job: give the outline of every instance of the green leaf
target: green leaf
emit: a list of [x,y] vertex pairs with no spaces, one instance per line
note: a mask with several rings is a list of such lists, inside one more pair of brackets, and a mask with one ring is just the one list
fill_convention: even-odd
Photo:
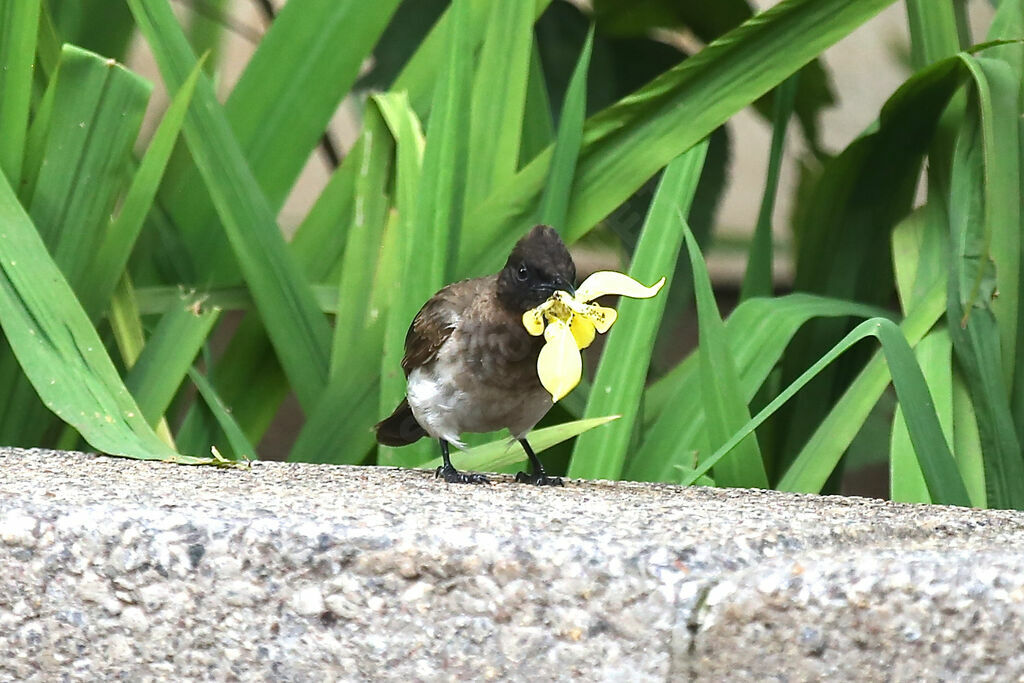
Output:
[[[530,71],[527,88],[519,162],[516,171],[531,160],[554,140],[555,134],[551,108],[546,81],[538,48],[535,42],[531,54]],[[582,129],[582,118],[579,127]]]
[[164,314],[126,377],[125,382],[150,424],[154,426],[165,413],[219,317],[220,309],[207,305],[204,295],[193,292],[180,292],[176,307]]
[[0,285],[0,325],[29,380],[49,409],[76,429],[93,448],[106,453],[144,459],[172,460],[196,464],[207,460],[178,455],[160,440],[150,428],[117,373],[88,317],[78,304],[69,285],[50,256],[31,221],[20,205],[6,178],[0,173]]
[[[887,101],[879,115],[878,123],[828,163],[794,218],[794,230],[798,246],[794,289],[884,306],[891,298],[893,277],[889,251],[889,232],[910,212],[926,153],[936,136],[942,113],[964,81],[965,71],[957,58],[948,58],[921,71],[905,82]],[[824,416],[864,357],[853,357],[825,370],[780,416],[778,428],[780,465],[784,469]],[[805,369],[809,359],[819,357],[849,330],[845,321],[820,320],[805,328],[790,347],[783,365],[783,382],[790,382]]]
[[[86,276],[122,186],[122,173],[130,157],[132,145],[140,127],[150,89],[149,84],[112,61],[72,46],[64,46],[60,57],[59,76],[44,100],[46,128],[32,144],[34,158],[26,167],[26,177],[32,177],[33,189],[27,210],[53,258],[74,290],[81,291],[89,286]],[[39,443],[52,420],[16,366],[14,358],[5,351],[0,362],[0,378],[9,393],[0,425],[0,443]]]
[[[892,234],[893,265],[902,309],[906,313],[913,311],[932,288],[942,286],[948,276],[949,264],[948,222],[940,200],[930,202],[912,213],[897,225]],[[948,444],[953,443],[953,383],[952,350],[949,332],[944,325],[939,324],[915,346],[915,353],[936,406],[937,413]],[[897,406],[892,427],[890,447],[890,488],[892,500],[927,503],[932,502],[926,482],[912,445],[901,406]],[[975,495],[970,495],[971,501],[975,503]]]
[[980,508],[988,508],[985,478],[984,459],[975,410],[961,372],[957,371],[953,376],[953,420],[954,452],[973,506]]
[[116,218],[111,221],[96,254],[92,256],[85,275],[86,283],[80,290],[79,297],[85,310],[94,320],[107,302],[128,262],[129,257],[156,196],[163,173],[182,127],[202,65],[201,59],[167,109],[133,178]]
[[[416,210],[425,143],[418,118],[407,99],[379,100],[379,105],[396,141],[397,149],[396,204],[398,211],[398,220],[393,227],[397,234],[392,255],[392,287],[383,290],[383,309],[387,312],[384,341],[377,378],[369,374],[369,389],[357,383],[348,383],[348,392],[365,392],[359,399],[365,401],[367,396],[376,399],[377,409],[371,413],[367,424],[373,424],[380,418],[391,413],[405,392],[405,378],[399,363],[404,355],[404,343],[407,331],[412,319],[411,306],[416,301],[406,301],[404,307],[398,304],[404,296],[406,283],[413,274],[409,267],[416,257],[411,248],[411,235],[416,229]],[[390,447],[378,446],[378,464],[403,457],[410,461],[421,460],[426,457],[426,446],[416,446],[419,452],[405,456],[397,456]],[[345,393],[339,386],[331,386],[329,402],[345,401]],[[373,442],[372,434],[362,428],[359,433],[366,441],[367,446]],[[354,438],[341,431],[338,443],[351,443]],[[301,436],[291,457],[296,457],[303,440]],[[314,423],[315,415],[309,423]]]
[[[406,237],[413,228],[418,185],[425,144],[419,121],[403,93],[377,96],[374,101],[389,128],[396,147],[396,173],[394,195],[398,213],[391,215],[382,243],[381,253],[369,298],[371,307],[384,312],[385,319],[383,348],[360,345],[365,355],[348,357],[345,373],[334,374],[320,403],[310,415],[289,455],[289,461],[355,463],[362,462],[374,442],[373,433],[368,427],[378,421],[382,413],[388,414],[395,406],[381,401],[381,386],[390,382],[393,392],[404,391],[404,379],[400,365],[405,334],[409,321],[398,318],[394,303],[403,293],[403,281],[408,245]],[[346,420],[336,419],[339,414],[346,414]]]
[[[729,435],[751,418],[743,393],[734,361],[728,354],[729,343],[728,334],[720,317],[705,264],[692,233],[683,222],[694,280],[700,330],[699,341],[702,352],[699,357],[700,397],[705,406],[707,438],[710,448],[715,448],[728,439]],[[728,458],[724,458],[715,465],[714,478],[718,486],[767,487],[768,481],[755,435],[751,434],[745,440],[738,443]]]
[[[239,460],[250,460],[255,458],[256,450],[244,432],[233,418],[230,411],[218,396],[214,387],[206,378],[194,368],[189,368],[188,373],[200,394],[210,409],[228,440],[233,451],[234,459]],[[218,455],[215,450],[214,455]]]
[[[768,91],[831,45],[889,4],[892,0],[786,0],[725,35],[653,82],[587,121],[564,235],[572,242],[621,203],[667,163],[705,137],[735,113]],[[455,272],[461,275],[478,274],[497,269],[498,262],[527,227],[536,210],[552,158],[550,147],[516,175],[515,179],[470,212],[467,221],[475,230],[466,234]]]
[[[135,295],[135,291],[128,273],[123,273],[110,299],[110,305],[107,317],[114,340],[126,368],[130,369],[135,366],[146,345],[145,334]],[[173,449],[177,449],[167,421],[161,417],[163,411],[147,412],[145,406],[140,404],[140,409],[159,437]],[[66,443],[65,448],[74,448],[74,442]],[[70,428],[64,432],[67,437],[71,437]],[[130,390],[139,405],[138,395]]]
[[[218,390],[220,399],[231,408],[232,416],[252,441],[256,441],[264,434],[289,390],[288,383],[258,316],[250,315],[239,326],[223,355],[219,358],[210,374],[210,381]],[[355,185],[362,157],[361,142],[357,142],[332,176],[290,242],[291,252],[310,282],[336,282],[340,276],[340,266],[354,205]],[[178,443],[184,448],[192,446],[197,449],[213,441],[219,425],[214,416],[197,402],[189,411],[178,433]],[[225,309],[252,308],[247,288],[209,289],[209,303]],[[337,285],[326,286],[313,285],[312,289],[322,311],[334,313],[337,307]],[[139,290],[140,304],[147,311],[144,290]],[[170,295],[176,298],[177,292],[172,288]]]
[[[967,115],[954,153],[949,214],[953,248],[947,316],[954,347],[974,404],[984,460],[988,506],[999,508],[1024,508],[1024,463],[1007,389],[1015,375],[1019,297],[1013,296],[993,300],[996,291],[1018,292],[1020,264],[1019,144],[1016,125],[1005,125],[1008,111],[1017,112],[1017,86],[1010,67],[1002,61],[960,55],[974,79]],[[997,133],[1011,137],[1008,145]]]
[[[374,435],[369,427],[379,420],[381,366],[376,361],[381,351],[362,344],[363,357],[348,359],[346,372],[333,376],[322,399],[302,429],[289,455],[289,461],[326,462],[341,464],[356,464],[364,460],[374,441]],[[400,243],[405,233],[401,223],[393,213],[385,230],[373,288],[369,296],[371,307],[387,311],[400,279],[404,246]],[[410,131],[412,138],[404,136],[397,140],[400,170],[404,162],[415,164],[422,147],[422,138],[417,136],[418,131]],[[392,367],[384,370],[401,374],[399,362],[395,359]],[[406,107],[410,123],[415,120],[415,115]],[[382,409],[390,413],[394,406],[387,406]]]
[[[395,145],[382,116],[376,106],[372,105],[365,110],[359,164],[360,171],[355,184],[354,208],[338,286],[338,303],[331,363],[332,375],[343,371],[352,358],[372,358],[379,350],[383,341],[384,311],[373,308],[367,295],[373,287],[390,200],[386,193]],[[360,346],[365,346],[370,353],[359,353]]]
[[4,93],[0,100],[0,167],[14,187],[20,185],[22,162],[29,117],[29,107],[31,99],[35,51],[39,20],[40,0],[4,0],[0,5],[0,93]]
[[[240,157],[248,163],[253,180],[263,192],[271,215],[276,215],[342,99],[351,88],[362,65],[393,14],[399,0],[376,0],[370,4],[359,0],[293,0],[282,7],[224,105],[215,116],[227,121],[218,133],[231,133]],[[205,171],[190,170],[177,182],[172,181],[161,201],[172,213],[175,226],[183,233],[199,274],[215,273],[214,282],[230,281],[234,276],[229,246],[215,224],[221,211],[215,189],[204,190]],[[177,79],[181,77],[180,63],[189,61],[187,42],[179,30],[174,38]],[[165,16],[168,11],[165,1],[142,3],[152,17]],[[165,81],[169,81],[167,57],[161,57],[152,36],[147,38],[156,51]],[[170,27],[164,22],[158,26],[165,33]],[[171,39],[168,32],[161,40]]]
[[911,438],[925,477],[932,500],[945,504],[969,506],[970,502],[955,462],[943,435],[928,388],[906,337],[894,322],[881,318],[874,318],[860,324],[838,344],[782,392],[690,475],[687,485],[714,466],[814,376],[857,342],[869,336],[878,338],[892,375],[898,399],[904,409]]
[[568,216],[569,203],[582,139],[587,97],[586,88],[587,77],[594,40],[594,30],[591,26],[567,88],[559,122],[549,174],[541,199],[539,211],[539,222],[563,230]]
[[[400,242],[404,247],[400,292],[389,304],[380,398],[381,414],[388,414],[405,394],[405,384],[398,365],[400,341],[423,303],[449,281],[452,252],[459,243],[466,167],[466,146],[465,133],[469,120],[468,113],[469,93],[463,85],[470,80],[472,53],[464,28],[469,23],[470,0],[455,0],[451,19],[447,60],[436,86],[417,189],[413,224],[403,222],[404,235]],[[407,466],[417,465],[426,455],[425,447],[410,446],[401,450],[382,448],[378,457],[383,463]],[[399,195],[399,212],[404,209]]]
[[771,296],[774,290],[772,271],[773,247],[772,219],[778,187],[786,133],[789,121],[792,116],[799,80],[799,72],[785,81],[777,88],[773,115],[771,144],[764,192],[752,241],[750,246],[746,271],[741,289],[741,301],[756,296]]
[[363,143],[361,137],[349,151],[342,163],[333,173],[314,204],[296,230],[290,244],[291,250],[311,283],[327,282],[336,283],[341,274],[342,257],[349,236],[350,222],[354,209],[356,183],[361,171],[362,151]]
[[[774,368],[796,332],[810,319],[825,316],[855,316],[865,318],[879,315],[878,309],[851,302],[799,293],[776,298],[754,298],[740,304],[725,323],[729,341],[729,355],[734,359],[744,391],[744,400],[750,401]],[[674,451],[681,447],[695,449],[696,435],[704,430],[704,408],[699,396],[699,349],[674,369],[653,383],[647,390],[645,398],[644,440],[628,472],[629,477],[655,481],[662,480],[671,470],[670,460]]]
[[114,339],[126,367],[131,368],[137,361],[145,345],[145,334],[142,324],[138,306],[134,294],[134,289],[129,276],[125,272],[119,280],[112,296],[108,319]]
[[[1006,0],[999,5],[988,33],[988,40],[1010,40],[1011,42],[991,47],[985,53],[986,57],[999,58],[1012,69],[1012,82],[1001,76],[993,86],[992,105],[1000,110],[990,112],[1002,118],[992,128],[993,135],[1005,134],[1007,118],[1013,118],[1006,99],[1006,91],[1016,86],[1020,91],[1016,110],[1017,133],[1018,179],[1020,186],[1017,192],[1019,198],[1024,196],[1024,132],[1024,89],[1019,86],[1024,77],[1024,44],[1020,39],[1024,34],[1024,4],[1019,0]],[[995,304],[997,314],[1002,314],[1001,326],[1009,324],[1009,308],[1017,307],[1016,348],[1018,352],[1024,340],[1024,316],[1019,309],[1024,298],[1024,279],[1019,271],[1023,256],[1018,256],[1017,293],[1008,296],[1004,290],[1000,290],[1004,298],[1013,298],[1013,302]],[[1024,441],[1024,362],[1014,362],[1011,384],[1011,408],[1019,442]],[[1024,247],[1019,237],[1024,224],[1016,226],[1001,223],[995,227],[996,234],[993,239],[993,249],[1013,248],[1014,244]],[[1010,178],[994,175],[998,169],[987,173],[994,184],[998,184],[989,200],[1006,202],[1013,189],[1009,186]],[[1010,255],[999,255],[996,267],[1007,268],[1013,260]],[[1002,273],[999,286],[1004,288],[1013,278],[1013,273]],[[999,138],[999,146],[1008,145],[1010,141]],[[1024,217],[1024,208],[1018,207],[1019,217]],[[1004,347],[1003,359],[1009,355]],[[1004,215],[1000,220],[1005,220],[1009,217]],[[1014,155],[1010,149],[1008,156]]]
[[[616,424],[580,438],[575,445],[568,472],[571,477],[620,479],[633,434],[656,334],[664,312],[667,298],[665,292],[649,300],[620,299],[617,325],[610,332],[593,384],[585,413],[586,417],[614,414],[623,416]],[[683,240],[683,232],[679,216],[689,211],[707,152],[707,143],[703,142],[671,163],[663,176],[641,233],[629,272],[630,276],[646,285],[652,284],[673,270]]]
[[[885,358],[877,352],[860,372],[814,431],[775,487],[780,491],[819,492],[858,432],[892,378]],[[938,280],[900,326],[909,345],[916,345],[941,317],[945,306],[945,283]],[[801,375],[801,381],[806,382],[815,374],[808,371]],[[813,367],[819,370],[828,365],[819,361]],[[936,498],[929,482],[934,502],[943,502],[941,498]],[[900,400],[906,412],[910,405]],[[781,405],[782,401],[773,401],[771,405]],[[845,337],[847,341],[854,338],[852,334]],[[921,452],[915,445],[915,450],[921,458]],[[858,326],[859,330],[869,329]]]
[[956,19],[953,0],[906,0],[908,23],[911,41],[911,61],[914,69],[921,69],[935,62],[953,55],[960,50]]
[[112,61],[66,44],[62,51],[53,113],[42,156],[41,166],[29,209],[29,213],[66,277],[76,290],[81,287],[92,258],[103,239],[112,209],[122,186],[123,171],[142,122],[151,86],[139,77]]
[[[389,89],[394,92],[406,92],[413,110],[421,117],[425,117],[430,108],[433,95],[431,87],[436,83],[443,68],[449,48],[448,38],[450,34],[454,8],[449,6],[399,74]],[[489,0],[470,0],[467,14],[461,21],[460,33],[474,49],[483,40],[489,16],[489,10],[494,3]],[[534,0],[534,18],[539,17],[552,0]]]
[[[185,121],[186,139],[213,198],[227,235],[279,358],[301,403],[311,410],[325,385],[329,364],[329,329],[278,228],[271,209],[244,157],[240,147],[206,77],[201,76],[196,88],[195,101]],[[164,78],[170,89],[175,90],[185,81],[196,62],[167,3],[129,0],[138,25],[155,53]]]
[[901,307],[905,315],[912,310],[938,281],[945,281],[949,268],[949,248],[948,221],[944,211],[938,202],[930,202],[912,213],[897,225],[891,234],[894,270]]
[[77,0],[73,2],[47,2],[53,15],[54,26],[62,43],[70,43],[119,61],[123,61],[131,39],[133,26],[130,11],[122,3],[105,0]]
[[[502,468],[519,464],[527,460],[524,450],[514,440],[500,439],[495,441],[468,449],[455,455],[459,468],[472,471],[496,471]],[[536,454],[576,436],[587,433],[600,426],[616,420],[619,416],[609,416],[578,420],[532,431],[529,436],[530,444]],[[440,456],[423,464],[425,469],[434,469],[442,464]]]
[[477,57],[477,66],[471,94],[464,198],[465,206],[476,206],[492,189],[508,181],[518,169],[519,155],[533,35],[533,2],[492,2],[483,43]]
[[[945,439],[952,452],[953,406],[952,349],[949,332],[941,325],[921,339],[914,350],[915,354],[930,392]],[[902,406],[898,406],[893,422],[890,452],[890,488],[892,501],[927,503],[933,502],[920,464],[911,441]]]

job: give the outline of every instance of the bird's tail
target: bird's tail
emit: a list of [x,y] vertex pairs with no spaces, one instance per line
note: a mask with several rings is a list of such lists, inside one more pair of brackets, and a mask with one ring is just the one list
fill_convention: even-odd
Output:
[[402,446],[410,444],[427,435],[425,431],[416,420],[408,403],[408,399],[403,399],[390,416],[375,425],[376,439],[381,444],[389,446]]

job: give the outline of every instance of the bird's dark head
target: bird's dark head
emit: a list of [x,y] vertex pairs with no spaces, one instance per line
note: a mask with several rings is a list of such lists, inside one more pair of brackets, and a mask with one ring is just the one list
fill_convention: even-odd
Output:
[[539,225],[534,228],[516,244],[498,278],[498,298],[507,308],[522,313],[539,305],[549,298],[556,290],[563,290],[573,294],[576,275],[575,265],[564,243],[556,231],[549,226]]

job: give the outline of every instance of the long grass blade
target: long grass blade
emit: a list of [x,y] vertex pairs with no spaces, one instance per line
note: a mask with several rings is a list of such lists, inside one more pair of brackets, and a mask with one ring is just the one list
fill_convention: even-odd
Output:
[[[547,90],[547,85],[538,48],[535,42],[531,55],[530,70],[527,88],[519,162],[516,169],[523,167],[555,139],[555,129],[552,118],[551,104]],[[582,129],[582,119],[579,127]]]
[[[381,400],[381,386],[387,386],[396,394],[405,389],[400,364],[408,321],[399,318],[393,302],[403,295],[404,265],[409,258],[407,234],[413,229],[418,188],[425,143],[420,124],[405,95],[392,93],[376,97],[374,101],[387,123],[396,147],[396,174],[393,193],[398,212],[391,215],[386,229],[370,299],[372,308],[385,312],[383,352],[378,348],[365,357],[348,359],[346,372],[333,376],[323,398],[304,426],[289,456],[292,461],[350,463],[362,462],[374,441],[370,426],[395,407]],[[347,415],[346,421],[336,419],[341,412]]]
[[[621,203],[667,163],[713,131],[737,111],[757,99],[825,49],[885,7],[892,0],[786,0],[725,35],[694,56],[606,110],[594,116],[586,123],[565,235],[572,242]],[[470,212],[467,222],[475,229],[466,235],[455,271],[461,275],[484,273],[496,269],[498,260],[525,230],[538,205],[552,157],[550,148],[525,167],[506,188],[500,189]]]
[[[274,349],[258,316],[250,315],[239,325],[227,348],[210,373],[209,381],[218,389],[218,397],[231,408],[232,416],[252,441],[257,441],[265,432],[289,390],[288,381],[274,353]],[[357,142],[335,172],[293,237],[290,247],[300,267],[311,282],[338,282],[340,266],[354,205],[355,184],[362,156],[361,143]],[[214,432],[220,428],[217,419],[202,405],[193,403],[178,433],[178,443],[184,449],[198,449],[215,440]],[[208,289],[208,303],[226,309],[253,308],[248,288]],[[332,313],[337,311],[337,285],[312,285],[313,293],[322,311]],[[158,311],[166,310],[167,297],[177,298],[176,287],[155,299]],[[139,290],[140,306],[146,312],[149,299],[145,290]]]
[[[399,364],[405,333],[423,303],[451,279],[452,252],[460,241],[466,162],[465,130],[469,121],[468,113],[469,93],[464,84],[470,81],[472,54],[464,27],[468,25],[471,0],[456,0],[453,5],[446,63],[436,86],[417,187],[413,224],[404,222],[404,253],[400,295],[390,301],[383,361],[380,400],[381,415],[386,415],[400,402],[406,391]],[[401,450],[382,448],[378,457],[385,463],[407,466],[417,465],[427,457],[426,446],[410,446]],[[404,209],[399,195],[399,212]]]
[[[953,400],[952,345],[948,331],[940,325],[918,342],[914,352],[933,400],[938,419],[947,443],[953,453]],[[932,503],[929,489],[909,434],[902,406],[898,405],[894,416],[890,446],[890,496],[892,500],[902,502]],[[970,497],[973,505],[974,498]]]
[[[374,362],[379,351],[367,358],[350,359],[346,372],[333,376],[316,410],[310,415],[288,457],[292,461],[344,464],[358,464],[365,460],[374,442],[374,437],[371,427],[381,416],[380,408],[381,366]],[[401,243],[404,232],[401,222],[392,215],[385,232],[373,290],[370,294],[371,305],[383,310],[394,294],[401,270],[404,247]],[[400,137],[398,141],[401,168],[402,147],[416,140],[407,141]],[[397,358],[393,367],[386,370],[402,375]],[[385,407],[386,412],[394,409],[394,405]]]
[[975,410],[969,391],[958,369],[953,376],[953,451],[964,480],[972,505],[979,508],[988,508],[985,478],[984,458]]
[[[631,300],[623,298],[619,305],[619,323],[610,332],[594,381],[584,417],[618,414],[623,417],[613,425],[582,437],[576,442],[568,472],[573,477],[608,479],[620,479],[632,438],[656,335],[666,304],[664,294],[651,300]],[[646,284],[655,282],[673,270],[682,244],[684,231],[680,219],[684,212],[689,212],[705,160],[708,143],[702,142],[670,164],[660,183],[639,239],[630,269],[630,276]]]
[[781,84],[776,91],[773,114],[771,143],[764,191],[753,238],[750,246],[746,271],[741,289],[741,301],[756,296],[772,296],[774,289],[772,270],[774,253],[773,246],[772,219],[778,187],[787,128],[794,110],[799,81],[799,71]]
[[231,412],[218,396],[216,390],[209,380],[194,368],[189,367],[188,374],[217,421],[231,446],[233,459],[238,460],[254,460],[257,452],[251,442],[232,416]]
[[[277,226],[271,209],[248,165],[208,80],[203,75],[196,87],[195,102],[185,121],[185,135],[193,155],[210,191],[227,235],[279,358],[301,403],[311,410],[324,388],[329,367],[330,341],[329,329]],[[175,92],[195,66],[195,60],[167,2],[145,2],[129,0],[136,21],[153,49],[165,80]]]
[[[54,259],[74,290],[81,291],[89,286],[85,276],[105,230],[109,215],[122,188],[122,172],[130,158],[131,148],[140,127],[151,86],[118,64],[75,46],[63,46],[57,80],[44,99],[45,121],[48,127],[33,144],[33,155],[39,154],[26,168],[31,173],[33,186],[28,211]],[[21,375],[10,352],[3,352],[0,366],[7,398],[0,406],[4,415],[0,424],[0,443],[39,443],[53,418],[35,398],[33,388]]]
[[[728,440],[728,436],[751,418],[745,401],[734,361],[726,351],[729,346],[726,330],[718,312],[706,267],[692,232],[685,226],[687,244],[693,273],[700,329],[699,341],[702,352],[699,357],[698,369],[701,399],[705,406],[707,441],[711,449]],[[744,487],[767,487],[768,482],[755,434],[750,434],[745,440],[738,443],[730,455],[716,464],[713,475],[718,485]]]
[[219,317],[220,309],[207,305],[203,295],[192,292],[180,292],[178,299],[178,306],[164,315],[148,339],[140,355],[125,378],[125,382],[150,424],[155,424],[165,413]]
[[915,70],[919,70],[941,59],[952,56],[961,49],[954,9],[954,0],[906,0],[906,7],[911,44],[911,63]]
[[0,5],[0,92],[3,96],[0,100],[0,167],[14,187],[20,186],[22,162],[28,126],[33,77],[35,49],[39,22],[40,0],[4,0]]
[[[359,164],[359,173],[355,186],[354,208],[338,288],[338,302],[331,362],[332,376],[342,371],[353,358],[372,358],[379,350],[383,340],[384,311],[373,308],[366,294],[372,290],[374,277],[378,263],[389,204],[387,190],[395,145],[382,116],[374,104],[365,110]],[[361,345],[374,351],[368,353],[360,352]]]
[[[282,7],[223,107],[222,113],[254,180],[264,194],[272,215],[276,215],[344,96],[349,92],[364,62],[398,6],[398,0],[375,0],[372,4],[356,0],[293,0]],[[176,182],[172,171],[162,202],[170,211],[195,261],[197,272],[203,275],[213,273],[212,283],[231,282],[236,276],[230,256],[232,252],[222,230],[216,229],[218,199],[213,191],[207,194],[203,169],[190,169]],[[151,12],[165,13],[166,0],[145,3]],[[176,50],[186,46],[183,34]]]
[[[135,290],[128,273],[123,273],[110,299],[107,320],[116,345],[125,368],[132,370],[146,346],[146,340],[141,317],[135,296]],[[143,406],[139,405],[143,415],[161,439],[173,449],[177,450],[168,422],[157,415],[150,418]],[[69,448],[74,447],[74,443],[66,443],[64,447]],[[68,429],[64,438],[69,439],[72,435],[67,433]],[[138,405],[140,400],[132,393]],[[76,431],[74,437],[78,436]]]
[[478,55],[470,103],[464,201],[466,206],[474,206],[496,187],[508,181],[518,168],[533,32],[533,2],[496,2],[491,4],[484,40]]
[[[785,472],[776,486],[777,490],[819,493],[892,378],[883,355],[876,353],[860,372],[816,429]],[[900,325],[908,344],[916,345],[941,317],[945,306],[945,282],[939,281]],[[908,410],[908,404],[903,403],[904,410]],[[810,377],[806,373],[800,377]]]
[[[911,211],[925,156],[936,137],[943,110],[963,84],[966,73],[958,59],[953,58],[938,62],[911,77],[889,98],[880,113],[877,124],[827,164],[806,200],[800,206],[794,221],[798,245],[794,288],[883,306],[891,298],[893,274],[888,249],[890,231]],[[828,368],[780,414],[778,451],[783,469],[821,421],[864,357],[855,357]],[[849,326],[842,321],[821,320],[807,327],[791,346],[783,365],[783,381],[788,383],[804,370],[809,359],[819,357],[846,333]]]
[[594,38],[594,28],[591,26],[565,93],[548,179],[541,198],[539,212],[539,222],[563,231],[568,215],[570,197],[582,140],[587,98],[586,85]]
[[[425,118],[429,111],[433,97],[432,86],[439,77],[449,49],[448,40],[454,9],[449,6],[396,78],[390,89],[394,92],[406,92],[412,108],[420,118]],[[494,3],[489,0],[470,0],[468,14],[462,22],[461,31],[474,49],[483,39],[486,31],[490,8]],[[533,0],[535,18],[539,17],[552,0]],[[532,0],[522,0],[526,4]]]
[[[1016,367],[1018,297],[995,298],[996,291],[1018,292],[1020,260],[1019,211],[1019,146],[1016,122],[1005,126],[1006,107],[1016,113],[1017,87],[1011,68],[1003,61],[961,55],[973,78],[972,101],[954,153],[949,216],[953,247],[947,316],[954,347],[974,404],[984,459],[988,506],[1024,509],[1024,464],[1020,448],[1020,436],[1007,398]],[[1007,146],[995,131],[1002,122],[999,135],[1010,135],[1011,144]],[[1004,110],[994,115],[994,106]],[[1002,251],[1011,246],[1016,252]]]
[[102,452],[143,459],[175,460],[180,462],[199,463],[207,460],[179,455],[162,442],[150,428],[117,373],[88,317],[78,304],[69,285],[50,256],[31,221],[20,205],[6,178],[0,173],[0,284],[0,324],[23,369],[40,397],[51,411],[76,429],[93,447]]
[[[682,363],[647,389],[643,438],[628,464],[626,479],[677,482],[683,471],[694,467],[698,455],[707,453],[705,407],[700,397],[699,349]],[[850,302],[803,294],[793,294],[777,298],[754,298],[742,303],[725,323],[729,344],[729,354],[736,365],[745,401],[750,402],[778,362],[793,336],[807,321],[819,316],[853,316],[866,318],[878,315],[877,309]]]
[[92,258],[85,276],[87,283],[81,288],[79,297],[84,309],[95,319],[107,302],[128,262],[129,257],[156,196],[163,173],[182,127],[203,62],[201,59],[167,109],[134,176],[117,215],[103,236],[97,252]]
[[[1024,77],[1024,46],[1019,39],[1024,33],[1024,3],[1020,0],[1007,0],[1000,4],[993,19],[987,36],[989,40],[1010,41],[1003,44],[994,46],[985,52],[986,56],[1003,61],[1012,71],[1012,82],[1003,83],[1001,78],[993,87],[993,106],[998,102],[1001,111],[993,113],[1001,117],[1012,117],[1006,106],[1005,92],[1008,86],[1016,85],[1021,90],[1017,104],[1017,151],[1020,167],[1018,178],[1020,185],[1018,196],[1024,197],[1024,113],[1024,89],[1020,85]],[[1011,407],[1019,442],[1024,442],[1024,364],[1017,359],[1011,381]],[[1015,240],[1024,249],[1020,233],[1024,226],[1023,222],[1018,228],[1004,224],[996,226],[997,235],[993,241],[993,249],[1012,248]],[[1014,297],[1017,308],[1017,324],[1015,334],[1018,353],[1024,341],[1024,315],[1019,309],[1024,296],[1024,278],[1018,269],[1017,278],[1018,288]],[[1005,201],[1012,188],[1008,186],[1009,179],[991,176],[999,185],[995,190],[1002,198],[990,197],[992,201]],[[1010,274],[1004,273],[999,286],[1005,286]],[[1006,255],[1002,255],[1003,264],[997,263],[997,267],[1007,268]],[[1024,267],[1024,254],[1018,262],[1018,268]],[[999,135],[1002,130],[993,130],[993,134]],[[1010,322],[1004,318],[1000,325]],[[1006,123],[1001,121],[995,125],[1002,126]],[[1000,139],[1000,145],[1009,143]],[[1003,304],[996,304],[997,311]],[[1020,216],[1024,220],[1024,210]]]
[[[474,471],[495,471],[525,462],[527,458],[519,444],[509,439],[502,439],[471,448],[454,455],[459,468]],[[574,421],[532,431],[529,436],[530,445],[537,454],[576,436],[588,433],[596,428],[616,420],[618,416],[609,416]],[[439,457],[422,464],[424,468],[433,469],[441,465],[441,458]]]
[[139,77],[112,61],[67,44],[62,51],[53,115],[42,156],[41,167],[29,208],[29,213],[66,277],[77,290],[104,235],[112,208],[122,187],[122,173],[141,125],[151,87]]
[[870,336],[878,338],[893,377],[893,381],[900,404],[904,407],[911,438],[925,477],[932,500],[945,504],[969,506],[970,502],[955,462],[944,437],[926,384],[904,333],[890,319],[874,318],[859,325],[751,420],[690,475],[691,480],[711,469],[781,405],[787,401],[815,375],[858,341]]

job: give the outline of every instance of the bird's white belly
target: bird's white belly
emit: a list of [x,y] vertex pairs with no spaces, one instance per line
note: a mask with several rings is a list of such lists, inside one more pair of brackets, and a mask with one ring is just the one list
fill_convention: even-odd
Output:
[[487,432],[508,428],[514,437],[522,437],[545,415],[552,405],[550,395],[541,388],[526,387],[520,392],[511,392],[506,388],[498,388],[481,381],[465,369],[458,359],[442,352],[434,363],[414,369],[408,376],[407,397],[414,416],[427,433],[434,438],[442,438],[459,447],[463,445],[458,436],[465,432]]

